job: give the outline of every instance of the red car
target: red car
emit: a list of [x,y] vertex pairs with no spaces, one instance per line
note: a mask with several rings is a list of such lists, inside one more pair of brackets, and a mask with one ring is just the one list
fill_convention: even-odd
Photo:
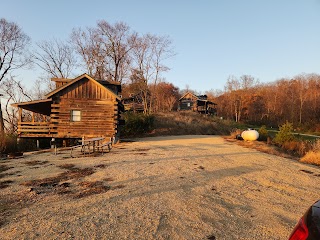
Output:
[[290,236],[289,240],[319,240],[320,238],[320,200],[319,200],[311,206],[302,217],[297,224],[294,229]]

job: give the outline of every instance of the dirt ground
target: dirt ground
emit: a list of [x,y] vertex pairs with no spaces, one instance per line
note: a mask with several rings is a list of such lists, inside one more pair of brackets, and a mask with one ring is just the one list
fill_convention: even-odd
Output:
[[320,185],[320,167],[303,164],[293,160],[263,153],[228,142],[217,136],[175,136],[138,139],[136,142],[127,142],[118,144],[108,153],[99,156],[70,158],[70,152],[62,152],[57,155],[51,153],[31,154],[19,159],[0,160],[0,239],[220,239],[286,239],[299,218],[312,203],[319,199]]

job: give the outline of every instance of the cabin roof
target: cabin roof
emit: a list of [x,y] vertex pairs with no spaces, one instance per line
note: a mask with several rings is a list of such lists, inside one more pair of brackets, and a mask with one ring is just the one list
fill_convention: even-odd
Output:
[[[98,85],[102,88],[106,90],[118,100],[119,100],[120,102],[121,98],[106,86],[85,73],[73,79],[56,79],[53,81],[69,81],[69,82],[56,89],[45,95],[45,99],[32,101],[16,103],[10,104],[15,107],[19,107],[33,112],[43,114],[48,116],[51,114],[51,110],[52,96],[56,94],[84,78],[86,78]],[[112,83],[108,83],[110,84],[117,85],[113,83]]]
[[185,93],[179,100],[179,101],[185,97],[186,95],[190,94],[194,96],[196,98],[198,98],[198,96],[197,96],[191,92],[190,93],[189,91]]
[[104,83],[108,84],[109,85],[121,85],[121,83],[119,82],[107,80],[95,80],[98,82],[103,84]]
[[[100,85],[100,87],[105,89],[111,93],[116,99],[121,100],[121,98],[111,90],[105,86],[105,85],[101,83],[101,81],[93,79],[92,77],[85,73],[75,78],[69,82],[56,89],[49,93],[44,96],[47,98],[49,98],[70,86],[84,78],[86,78],[90,80],[88,81],[92,81],[99,85]],[[115,83],[110,83],[113,84]]]
[[212,104],[217,105],[217,104],[213,102],[206,99],[207,97],[206,95],[202,95],[198,96],[194,94],[191,92],[187,92],[178,100],[180,101],[184,98],[189,94],[190,94],[196,98],[196,101],[201,102],[207,102],[208,104]]
[[52,99],[51,98],[39,100],[25,102],[15,103],[11,105],[15,107],[20,107],[22,108],[33,112],[42,114],[47,115],[49,116],[51,112],[51,107]]

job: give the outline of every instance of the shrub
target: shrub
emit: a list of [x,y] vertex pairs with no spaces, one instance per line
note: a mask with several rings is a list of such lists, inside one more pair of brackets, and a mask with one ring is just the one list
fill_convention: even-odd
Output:
[[305,156],[303,156],[300,160],[300,162],[312,164],[316,165],[320,165],[320,152],[308,151],[310,152],[307,152]]
[[268,131],[265,125],[263,125],[263,127],[262,125],[258,131],[259,135],[259,136],[258,140],[261,141],[267,141],[269,134],[268,136]]
[[5,153],[11,153],[16,152],[18,151],[17,140],[17,136],[15,135],[7,135],[6,138],[6,144]]
[[317,139],[312,145],[312,149],[311,150],[315,152],[320,152],[320,139]]
[[17,152],[17,140],[16,142],[17,137],[14,135],[5,135],[4,139],[1,141],[0,146],[0,152],[1,154],[5,154],[13,152]]
[[273,138],[274,143],[280,146],[284,146],[282,145],[286,142],[294,141],[295,139],[294,135],[292,134],[293,128],[293,127],[292,123],[286,122],[286,123],[279,127],[279,132],[276,134],[274,140]]
[[152,130],[154,126],[154,116],[149,114],[127,112],[124,115],[125,124],[122,130],[122,135],[127,136],[139,136],[144,134]]
[[292,141],[288,141],[283,143],[282,148],[287,151],[294,155],[298,156],[302,156],[306,154],[308,147],[308,143],[305,141],[294,140]]
[[310,150],[299,160],[302,162],[311,164],[320,165],[320,139],[317,139],[311,146]]

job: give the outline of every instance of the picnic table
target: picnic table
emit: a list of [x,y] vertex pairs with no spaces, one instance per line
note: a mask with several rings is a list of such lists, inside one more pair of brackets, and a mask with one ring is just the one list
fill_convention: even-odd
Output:
[[106,138],[100,137],[95,137],[97,138],[93,138],[85,139],[83,141],[83,145],[87,146],[89,152],[90,152],[90,148],[92,145],[92,152],[94,153],[96,149],[97,146],[99,146],[101,141],[105,139]]
[[94,153],[97,151],[100,152],[100,150],[103,154],[104,150],[103,152],[104,147],[107,147],[109,151],[111,150],[112,140],[105,142],[102,141],[105,140],[105,137],[96,137],[94,138],[82,139],[82,144],[80,145],[73,146],[71,149],[71,156],[72,158],[72,153],[75,148],[80,148],[81,146],[81,152],[84,154],[89,153],[87,154]]

